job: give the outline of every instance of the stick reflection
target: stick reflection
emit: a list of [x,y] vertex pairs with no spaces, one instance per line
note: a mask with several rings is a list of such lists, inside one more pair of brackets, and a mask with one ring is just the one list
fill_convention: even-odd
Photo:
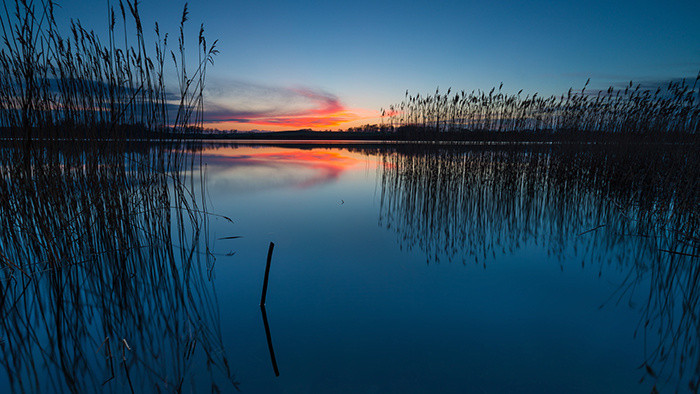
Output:
[[277,363],[272,342],[271,334],[266,313],[266,309],[264,305],[260,306],[262,318],[265,330],[268,347],[271,361],[275,376],[279,376],[279,372]]

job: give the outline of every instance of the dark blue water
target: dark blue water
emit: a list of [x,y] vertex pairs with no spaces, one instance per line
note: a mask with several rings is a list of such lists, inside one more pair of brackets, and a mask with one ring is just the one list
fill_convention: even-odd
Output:
[[[194,193],[205,192],[206,223],[195,243],[202,245],[195,254],[210,257],[209,269],[202,269],[198,280],[184,283],[183,300],[172,318],[184,321],[179,329],[162,329],[167,313],[135,331],[129,349],[115,350],[116,377],[104,383],[105,361],[92,355],[84,365],[36,365],[36,372],[11,361],[28,359],[10,351],[11,341],[3,342],[6,375],[0,384],[9,388],[13,372],[25,380],[33,376],[50,390],[95,390],[130,391],[129,379],[137,392],[155,390],[210,391],[212,381],[223,391],[299,393],[550,392],[637,392],[687,390],[697,381],[697,280],[696,205],[697,167],[678,167],[668,153],[646,167],[629,154],[585,148],[484,146],[439,147],[313,144],[206,145],[192,175]],[[171,375],[150,373],[145,366],[155,365],[146,338],[175,336],[162,346],[161,353],[174,353],[165,363],[184,364]],[[274,242],[265,313],[279,375],[275,375],[259,303],[269,242]],[[91,363],[101,364],[93,385],[70,386],[65,377],[96,368]],[[654,177],[668,177],[669,170],[691,188],[658,187]],[[89,326],[104,331],[99,305],[84,305],[93,314]],[[77,339],[93,338],[96,354],[105,335],[98,333]],[[32,330],[32,325],[11,324],[4,329]],[[205,341],[199,333],[209,329],[215,333]],[[50,329],[36,343],[49,343]],[[163,293],[180,293],[163,284]],[[151,300],[148,292],[137,299]]]

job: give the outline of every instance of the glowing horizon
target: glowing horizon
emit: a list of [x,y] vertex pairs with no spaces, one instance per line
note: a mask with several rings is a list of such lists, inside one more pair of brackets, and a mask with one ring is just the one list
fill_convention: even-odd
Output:
[[367,124],[378,124],[382,121],[380,117],[362,117],[353,112],[342,111],[344,112],[332,113],[321,116],[275,116],[255,118],[244,122],[232,121],[208,121],[204,123],[205,128],[224,130],[252,131],[256,130],[263,131],[284,131],[306,129],[311,129],[317,131],[346,130],[348,128],[361,126]]
[[291,87],[263,85],[240,81],[217,81],[216,88],[210,89],[205,108],[205,127],[226,130],[238,130],[242,131],[259,130],[277,131],[302,129],[331,130],[343,129],[369,123],[376,123],[380,121],[380,115],[378,110],[350,107],[334,94],[322,90],[309,87]]

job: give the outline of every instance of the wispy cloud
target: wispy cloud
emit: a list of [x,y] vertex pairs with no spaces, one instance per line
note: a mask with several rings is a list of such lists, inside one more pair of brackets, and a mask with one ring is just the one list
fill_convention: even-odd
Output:
[[213,87],[208,89],[207,102],[205,108],[205,123],[210,127],[247,129],[258,128],[277,130],[307,128],[324,129],[342,127],[347,123],[372,117],[376,111],[348,108],[336,95],[322,90],[305,87],[279,87],[262,85],[239,81],[214,81]]

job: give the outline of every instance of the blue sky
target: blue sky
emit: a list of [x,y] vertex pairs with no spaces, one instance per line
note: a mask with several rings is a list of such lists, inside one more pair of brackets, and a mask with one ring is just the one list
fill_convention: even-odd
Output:
[[[317,1],[211,1],[190,3],[189,40],[195,43],[199,26],[203,21],[210,42],[218,38],[220,53],[209,73],[209,106],[219,119],[236,119],[242,122],[212,123],[213,127],[244,129],[290,129],[306,122],[314,129],[336,128],[361,123],[375,123],[380,108],[401,100],[405,91],[425,93],[450,87],[458,90],[489,89],[503,82],[505,91],[560,95],[571,87],[581,87],[590,76],[592,88],[604,88],[612,84],[629,81],[650,82],[682,77],[695,77],[700,69],[700,1],[655,2],[643,1],[550,2],[386,1],[325,2]],[[175,35],[185,1],[144,0],[140,5],[142,20],[149,31],[157,20],[163,29]],[[99,31],[106,26],[107,0],[92,2],[66,0],[59,3],[62,7],[59,17],[74,17]],[[324,115],[336,120],[324,126]],[[119,1],[111,0],[117,9]]]

